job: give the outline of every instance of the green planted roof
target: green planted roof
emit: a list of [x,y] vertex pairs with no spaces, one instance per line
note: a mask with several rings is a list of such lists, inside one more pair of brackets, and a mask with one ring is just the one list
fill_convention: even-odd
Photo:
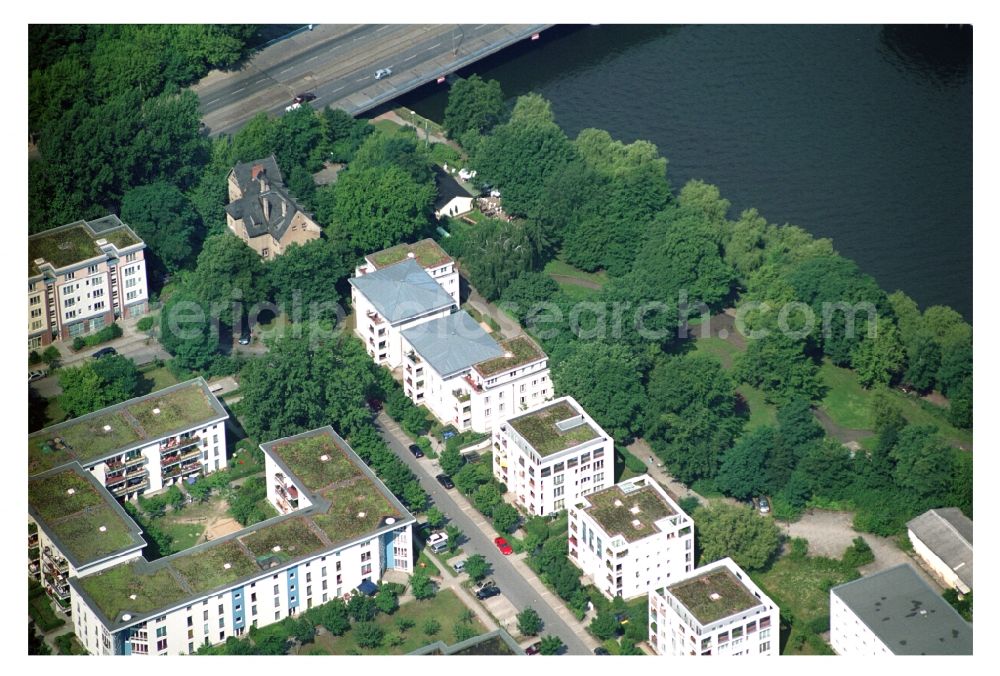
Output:
[[177,431],[226,416],[225,411],[209,390],[204,381],[199,378],[103,409],[70,421],[46,428],[29,436],[29,476],[77,460],[85,464]]
[[556,424],[582,414],[566,400],[562,400],[534,411],[509,420],[509,424],[527,441],[538,454],[544,457],[573,447],[599,437],[598,432],[586,422],[564,430]]
[[655,522],[676,513],[666,500],[651,486],[646,486],[627,493],[623,492],[620,486],[617,485],[584,497],[592,505],[585,510],[610,536],[621,535],[630,543],[659,531]]
[[170,561],[170,566],[183,577],[193,592],[202,593],[221,587],[260,570],[255,560],[245,552],[235,539],[215,544],[173,557]]
[[333,438],[327,435],[317,434],[272,443],[269,447],[270,451],[278,456],[287,467],[301,482],[307,490],[317,491],[337,482],[362,475],[360,471],[349,459]]
[[666,588],[677,600],[681,602],[703,626],[732,615],[752,609],[762,603],[730,570],[724,567],[718,567]]
[[431,239],[425,239],[412,244],[400,244],[372,254],[367,257],[377,268],[389,266],[408,258],[411,252],[416,260],[423,268],[431,268],[436,267],[452,260],[450,256],[443,250],[437,242]]
[[109,494],[98,489],[93,482],[76,469],[67,468],[62,471],[30,479],[28,487],[29,505],[35,517],[55,540],[58,548],[78,566],[98,560],[115,553],[142,544],[131,521],[116,509]]
[[278,522],[258,529],[254,532],[241,538],[244,544],[259,563],[268,560],[282,561],[310,554],[319,550],[326,546],[310,527],[308,521],[303,518],[295,518]]
[[115,216],[109,216],[90,223],[83,221],[45,231],[28,237],[28,276],[40,274],[40,270],[35,263],[35,259],[42,259],[57,268],[69,266],[104,254],[96,241],[102,238],[119,249],[138,244],[142,241],[130,229]]
[[173,602],[184,598],[188,593],[168,567],[161,567],[151,570],[150,564],[139,561],[116,566],[94,574],[77,578],[77,582],[106,617],[113,622],[121,622],[123,613],[128,613],[134,617],[164,608]]
[[401,514],[383,494],[375,488],[367,477],[359,474],[357,478],[328,489],[318,494],[331,505],[326,513],[312,517],[316,525],[325,532],[332,543],[345,542],[371,532],[385,524],[385,517],[399,519]]
[[515,368],[522,365],[536,361],[545,357],[545,353],[527,336],[519,336],[499,343],[504,355],[481,362],[475,365],[476,370],[484,376],[489,376]]

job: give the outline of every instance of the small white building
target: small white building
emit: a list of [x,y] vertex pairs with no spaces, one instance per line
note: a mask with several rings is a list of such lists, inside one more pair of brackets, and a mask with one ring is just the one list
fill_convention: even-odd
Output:
[[404,392],[415,404],[424,405],[443,423],[453,425],[460,431],[489,432],[511,413],[539,403],[551,397],[552,391],[546,355],[531,339],[524,335],[497,343],[464,309],[440,318],[403,330],[401,336],[404,371]]
[[907,564],[901,564],[893,568],[834,587],[830,591],[830,639],[832,647],[839,655],[864,657],[884,655],[971,655],[973,651],[973,627]]
[[516,498],[518,505],[532,515],[546,515],[578,503],[580,497],[613,486],[614,464],[614,441],[582,408],[572,397],[563,397],[554,401],[534,405],[526,411],[508,415],[504,422],[493,430],[493,474]]
[[439,220],[443,217],[459,217],[471,212],[474,205],[474,198],[470,196],[455,196],[441,207],[441,208],[435,211],[435,217]]
[[650,476],[642,475],[582,497],[569,511],[569,558],[590,577],[601,592],[609,598],[620,596],[627,599],[642,595],[684,577],[693,569],[694,543],[693,522]]
[[685,578],[669,585],[649,592],[649,644],[658,655],[680,656],[684,655],[775,656],[779,655],[779,609],[770,598],[757,587],[743,570],[728,557],[695,569]]
[[391,369],[399,366],[402,361],[401,335],[404,330],[450,315],[458,306],[458,301],[446,291],[413,258],[405,258],[402,262],[370,272],[366,272],[350,280],[353,306],[355,311],[355,332],[364,343],[369,354],[377,364],[384,365]]
[[939,580],[963,594],[969,593],[973,587],[973,522],[957,508],[942,508],[930,510],[907,523],[908,535],[916,553]]
[[[269,500],[284,514],[152,562],[132,554],[130,549],[121,550],[128,530],[116,525],[113,555],[132,558],[91,574],[69,577],[75,633],[91,655],[177,655],[194,653],[202,645],[224,642],[229,636],[240,636],[254,626],[263,627],[338,597],[345,597],[364,583],[377,582],[388,569],[412,574],[415,556],[412,546],[412,516],[338,434],[327,427],[260,445],[265,453]],[[291,487],[296,487],[298,509],[290,508]]]

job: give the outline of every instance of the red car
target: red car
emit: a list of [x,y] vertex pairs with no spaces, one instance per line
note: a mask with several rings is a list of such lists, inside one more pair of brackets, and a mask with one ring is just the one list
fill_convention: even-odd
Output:
[[497,537],[494,541],[496,545],[502,554],[506,555],[510,555],[513,551],[511,547],[507,541],[502,537]]

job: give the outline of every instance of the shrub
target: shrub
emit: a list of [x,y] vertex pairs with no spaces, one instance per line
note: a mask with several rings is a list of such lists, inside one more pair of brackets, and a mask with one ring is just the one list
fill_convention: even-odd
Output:
[[456,643],[464,641],[477,635],[475,630],[470,624],[459,623],[454,626],[454,634]]
[[808,541],[803,538],[792,538],[790,545],[790,558],[800,560],[804,559],[808,554]]
[[543,622],[537,612],[532,608],[528,607],[517,614],[517,626],[521,634],[528,636],[538,635],[543,628]]
[[41,360],[47,364],[51,365],[60,360],[61,356],[59,349],[52,345],[50,345],[41,353]]
[[154,321],[153,317],[149,316],[145,316],[140,319],[137,323],[137,329],[141,331],[149,331],[153,327]]
[[430,636],[434,636],[440,631],[441,625],[439,621],[433,618],[428,618],[422,625],[422,630],[425,635]]
[[830,621],[829,616],[826,615],[817,617],[808,622],[807,627],[808,631],[815,634],[821,634],[830,630]]
[[630,453],[622,451],[626,467],[633,472],[641,474],[647,471],[646,465],[641,460]]
[[694,496],[689,496],[679,499],[678,505],[685,513],[690,514],[701,505],[700,500]]
[[848,547],[842,559],[843,564],[851,568],[857,568],[868,564],[874,561],[875,557],[869,545],[861,536],[854,538],[851,546]]
[[411,619],[407,618],[398,618],[395,623],[397,628],[400,632],[400,633],[404,633],[411,628],[415,626],[415,622]]
[[31,350],[28,357],[29,365],[34,365],[40,363],[42,359],[40,354],[35,350]]
[[369,621],[357,624],[354,628],[355,638],[359,646],[367,648],[374,648],[378,647],[382,644],[384,637],[384,631],[378,624]]
[[78,336],[73,339],[71,346],[74,351],[78,351],[83,349],[87,344],[83,337]]

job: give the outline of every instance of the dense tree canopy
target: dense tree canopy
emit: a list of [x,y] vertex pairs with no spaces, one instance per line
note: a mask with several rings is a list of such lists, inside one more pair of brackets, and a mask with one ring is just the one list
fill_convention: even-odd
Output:
[[470,130],[475,130],[481,133],[489,132],[501,119],[505,109],[504,96],[499,82],[495,80],[484,80],[475,74],[471,74],[468,78],[458,80],[450,89],[444,115],[444,126],[450,138],[456,138]]
[[193,252],[200,241],[202,233],[201,219],[188,198],[174,185],[163,181],[134,188],[125,193],[122,202],[121,217],[146,243],[148,253],[169,273],[193,263]]
[[79,367],[64,367],[58,371],[59,385],[63,392],[59,397],[59,404],[68,417],[78,417],[99,409],[143,394],[147,384],[133,361],[120,355],[110,355],[94,360],[89,360]]
[[717,503],[709,507],[699,508],[693,516],[696,526],[697,538],[701,551],[701,565],[729,556],[742,568],[750,571],[764,567],[778,549],[780,542],[780,530],[773,520],[760,518],[753,510],[743,506],[736,506],[724,503]]

